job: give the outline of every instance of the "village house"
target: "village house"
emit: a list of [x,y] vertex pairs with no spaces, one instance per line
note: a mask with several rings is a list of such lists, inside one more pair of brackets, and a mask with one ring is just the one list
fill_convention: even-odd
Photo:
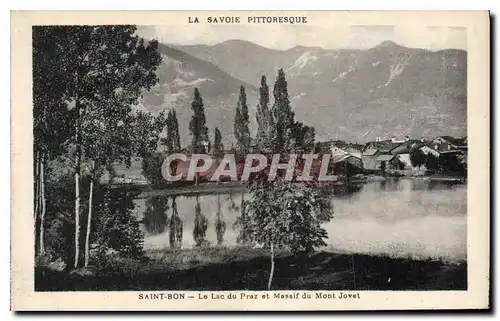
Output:
[[430,143],[428,144],[426,144],[420,147],[420,150],[426,155],[428,155],[430,153],[434,155],[435,157],[439,157],[440,155],[440,153],[436,150],[431,147],[433,145]]
[[336,149],[332,148],[333,144],[329,144],[332,149],[332,154],[337,154],[337,162],[344,162],[352,164],[355,166],[361,162],[363,169],[374,171],[379,171],[383,166],[386,170],[409,171],[414,174],[425,172],[425,164],[415,168],[411,161],[411,154],[418,149],[422,151],[424,155],[432,154],[436,157],[442,156],[448,158],[456,157],[460,162],[467,163],[467,137],[458,139],[448,136],[440,136],[430,142],[426,142],[423,138],[415,139],[406,136],[402,139],[393,138],[382,141],[379,137],[374,141],[366,143],[364,147],[361,151],[348,147],[342,149],[337,146]]
[[378,170],[377,166],[377,162],[376,160],[377,158],[380,154],[377,148],[370,148],[368,149],[364,150],[362,154],[362,161],[364,169],[371,170]]
[[400,170],[404,169],[405,165],[399,158],[398,155],[388,154],[382,154],[384,155],[379,155],[376,159],[376,163],[377,169],[383,169],[387,171],[394,170]]
[[382,140],[378,136],[375,141],[368,142],[365,146],[362,152],[361,157],[364,169],[371,170],[378,170],[377,165],[376,159],[381,153],[379,152],[379,148],[388,142],[387,140]]
[[[454,164],[458,162],[459,164],[463,164],[467,167],[467,153],[468,155],[467,137],[461,138],[454,138],[450,136],[438,136],[429,144],[427,148],[423,149],[424,153],[428,150],[428,148],[434,150],[433,155],[440,157],[445,164],[453,165],[450,167],[456,167]],[[438,155],[436,155],[437,151]]]
[[439,136],[433,140],[431,144],[432,144],[432,148],[441,153],[441,152],[445,151],[460,150],[466,152],[467,150],[467,137],[460,139],[454,138],[450,136]]
[[424,168],[420,167],[418,168],[413,166],[410,155],[414,150],[419,149],[424,146],[425,146],[425,142],[421,139],[422,140],[412,139],[408,139],[407,141],[392,149],[391,154],[398,156],[399,160],[404,163],[405,170],[421,170]]
[[463,151],[459,150],[451,150],[449,151],[442,151],[440,154],[440,158],[442,165],[443,163],[446,169],[453,171],[460,171],[467,168],[467,153]]
[[405,142],[403,142],[391,140],[387,142],[380,147],[379,150],[381,154],[391,154],[393,153],[391,152]]
[[362,156],[362,152],[361,149],[356,148],[352,147],[348,147],[344,149],[344,151],[350,154],[355,157],[359,158],[361,161]]
[[408,140],[401,144],[395,147],[391,150],[391,154],[398,155],[409,153],[411,150],[418,149],[425,145],[425,143],[423,139],[408,139]]
[[[376,141],[367,143],[363,152],[361,156],[362,158],[364,168],[370,170],[380,170],[381,162],[387,162],[386,157],[382,157],[380,161],[379,157],[383,155],[393,155],[392,151],[399,146],[409,140],[409,136],[399,140],[393,137],[389,140],[381,140],[378,137]],[[396,167],[400,167],[399,160],[393,160],[391,158],[389,159]]]
[[338,174],[343,174],[347,176],[351,176],[362,172],[363,168],[363,163],[360,157],[354,155],[348,152],[337,147],[331,147],[331,153],[330,164],[333,164],[329,167],[333,170],[333,173]]
[[379,138],[375,141],[366,144],[361,156],[364,168],[368,170],[376,171],[381,169],[381,167],[388,171],[395,170],[400,172],[404,171],[408,174],[411,173],[412,175],[419,174],[426,171],[425,165],[417,167],[413,166],[411,159],[411,154],[418,149],[425,155],[431,154],[439,158],[450,167],[455,167],[460,168],[464,165],[467,166],[467,137],[458,139],[448,136],[440,136],[428,143],[421,139],[411,139],[407,136],[403,139],[399,139],[393,138],[389,140],[381,140]]

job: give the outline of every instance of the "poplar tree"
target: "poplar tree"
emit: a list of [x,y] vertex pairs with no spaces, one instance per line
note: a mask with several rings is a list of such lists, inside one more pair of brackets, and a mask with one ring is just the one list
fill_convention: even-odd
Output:
[[218,127],[215,127],[214,132],[214,145],[213,143],[214,155],[218,157],[219,157],[222,155],[224,148],[222,144],[222,136],[220,130],[219,131]]
[[272,114],[269,105],[269,88],[266,82],[266,77],[263,75],[261,78],[261,85],[259,91],[260,96],[256,114],[257,130],[256,140],[259,147],[264,149],[269,148],[271,143],[270,138],[273,136],[272,131],[274,127]]
[[165,141],[167,150],[170,153],[175,153],[181,150],[179,130],[178,121],[175,109],[169,111],[167,118],[167,136]]
[[294,122],[294,113],[291,108],[287,87],[287,83],[283,69],[279,69],[273,91],[274,103],[272,112],[275,123],[273,141],[274,148],[279,151],[286,149],[290,144],[290,132]]
[[193,111],[193,115],[189,125],[190,130],[192,137],[192,149],[194,153],[206,153],[205,146],[209,141],[208,136],[208,129],[206,125],[206,119],[203,100],[198,88],[194,88],[194,98],[192,102],[191,107]]
[[244,152],[248,152],[250,147],[251,141],[249,126],[249,116],[247,102],[247,98],[245,89],[242,85],[240,88],[239,97],[237,105],[234,123],[234,132],[237,143],[238,149]]

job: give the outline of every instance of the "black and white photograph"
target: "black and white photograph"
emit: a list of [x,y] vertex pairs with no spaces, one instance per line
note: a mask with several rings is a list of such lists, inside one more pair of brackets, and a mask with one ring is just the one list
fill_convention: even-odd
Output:
[[[276,299],[360,300],[366,291],[436,291],[470,291],[470,224],[468,152],[471,101],[468,96],[470,41],[467,26],[426,24],[406,28],[404,24],[318,24],[305,12],[257,12],[185,13],[178,24],[32,24],[31,29],[31,82],[32,134],[32,172],[31,226],[21,226],[33,236],[33,288],[36,293],[137,292],[136,302],[152,300],[247,299],[254,295]],[[487,221],[488,213],[472,213],[483,218]]]

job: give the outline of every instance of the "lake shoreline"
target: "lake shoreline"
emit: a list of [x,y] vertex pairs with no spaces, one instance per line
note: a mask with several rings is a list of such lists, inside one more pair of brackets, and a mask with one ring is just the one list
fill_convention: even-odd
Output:
[[[141,261],[122,259],[112,259],[102,269],[91,268],[70,273],[64,271],[56,272],[44,267],[35,267],[35,291],[67,291],[196,290],[224,291],[233,290],[267,290],[270,261],[268,250],[245,247],[209,247],[181,250],[165,250],[147,251],[148,259]],[[374,255],[335,253],[320,251],[307,256],[294,256],[286,252],[277,253],[275,261],[276,267],[272,290],[467,290],[467,262],[447,262],[432,260],[415,260]]]
[[[211,195],[229,193],[233,193],[248,192],[247,186],[239,182],[207,182],[196,185],[179,185],[155,187],[148,184],[130,184],[116,185],[115,188],[133,191],[137,194],[135,198],[147,198],[159,196],[196,196]],[[461,183],[465,184],[467,180],[463,178],[450,176],[385,176],[368,174],[370,175],[365,175],[361,178],[353,178],[333,184],[331,184],[332,188],[351,185],[362,185],[366,183],[376,182],[380,182],[392,179],[419,180],[434,182],[453,183]]]

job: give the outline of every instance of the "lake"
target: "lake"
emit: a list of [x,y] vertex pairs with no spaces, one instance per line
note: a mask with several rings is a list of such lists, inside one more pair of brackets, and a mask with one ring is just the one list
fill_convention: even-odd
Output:
[[[330,222],[323,224],[328,233],[327,247],[322,250],[348,253],[380,254],[395,257],[408,257],[419,259],[465,260],[467,249],[466,227],[467,199],[467,185],[432,181],[423,179],[394,179],[341,188],[332,197],[335,216]],[[169,223],[173,208],[171,197],[155,197],[147,199],[136,199],[134,213],[141,222],[141,227],[145,234],[144,246],[146,250],[153,249],[169,248]],[[217,244],[216,228],[218,199],[221,205],[220,220],[225,222],[226,228],[224,235],[223,245],[231,246],[236,244],[238,230],[234,225],[240,213],[241,193],[199,196],[201,211],[208,220],[206,239],[212,246]],[[175,203],[183,227],[182,248],[194,247],[193,229],[195,215],[196,197],[176,196]],[[249,195],[243,195],[248,199]]]

